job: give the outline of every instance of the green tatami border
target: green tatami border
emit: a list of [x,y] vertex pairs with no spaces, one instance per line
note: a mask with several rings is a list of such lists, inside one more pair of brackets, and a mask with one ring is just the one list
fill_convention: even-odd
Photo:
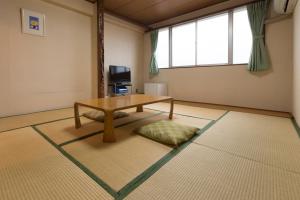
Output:
[[118,200],[123,199],[134,190],[143,183],[173,158],[177,155],[190,144],[197,138],[214,123],[214,121],[210,121],[204,128],[199,131],[188,141],[180,145],[179,147],[175,148],[168,153],[155,163],[127,184],[119,191],[118,192],[119,195]]
[[[67,118],[62,118],[58,119],[45,122],[38,123],[36,124],[32,124],[25,126],[20,127],[6,130],[2,131],[0,131],[0,133],[7,132],[20,129],[28,127],[41,125],[49,123],[51,123],[64,120],[71,119],[75,117],[65,117]],[[78,116],[81,117],[82,117],[82,115]],[[46,112],[45,110],[44,112]]]
[[91,171],[82,164],[72,156],[54,142],[46,135],[36,127],[34,126],[30,126],[39,134],[61,153],[78,167],[91,178],[99,185],[104,189],[112,196],[115,198],[119,197],[118,196],[117,192],[102,180]]
[[47,112],[55,111],[59,110],[68,109],[75,108],[71,106],[72,107],[68,107],[60,108],[52,109],[40,111],[32,112],[21,114],[17,114],[8,116],[0,117],[0,119],[8,118],[13,117],[15,117],[27,115],[40,113]]
[[297,133],[298,133],[299,138],[300,136],[300,128],[295,118],[293,117],[292,116],[291,120]]
[[[61,144],[57,144],[49,137],[40,130],[36,126],[40,125],[54,122],[63,120],[65,119],[61,119],[59,120],[55,120],[50,122],[40,123],[36,125],[34,125],[26,126],[32,128],[46,140],[60,152],[78,167],[91,178],[100,186],[104,189],[112,196],[116,199],[119,197],[118,193],[104,181],[101,179],[90,170],[81,163],[71,155],[65,151],[61,146],[65,145],[94,136],[94,135],[99,134],[103,132],[103,130],[86,135],[79,138],[74,139]],[[116,126],[115,128],[121,127],[133,123],[163,114],[163,112],[159,112],[140,119],[135,120]],[[71,117],[67,119],[70,119],[75,117]]]
[[[187,115],[186,114],[182,114],[174,112],[173,113],[173,114],[180,115],[180,116],[184,116],[194,118],[206,120],[212,121],[216,121],[218,119],[212,119],[199,117]],[[160,111],[164,113],[170,113],[166,111],[162,111],[157,109],[149,108],[145,107],[145,109],[147,109],[156,111]],[[225,112],[227,111],[225,110],[224,110]]]
[[[57,144],[61,147],[72,143],[78,141],[88,138],[93,136],[104,132],[104,130],[100,130],[102,131],[99,131],[85,135],[74,139],[69,141],[64,142],[60,144]],[[132,123],[133,123],[147,119],[153,117],[163,114],[163,112],[158,112],[160,113],[156,113],[152,115],[139,119],[138,119],[124,123],[114,127],[115,128],[117,128],[128,125]]]
[[[112,197],[118,200],[123,199],[134,190],[143,183],[155,173],[163,166],[171,160],[203,133],[212,126],[219,120],[226,115],[230,111],[226,111],[223,115],[216,120],[206,119],[200,118],[198,119],[208,120],[210,121],[205,127],[199,130],[195,136],[188,141],[184,143],[177,148],[172,149],[170,152],[165,155],[159,160],[152,165],[143,172],[128,183],[120,190],[116,191],[104,181],[90,170],[84,165],[71,155],[62,148],[65,145],[94,136],[94,135],[102,133],[104,131],[100,131],[71,140],[60,144],[56,144],[53,140],[36,127],[36,126],[53,122],[54,121],[42,123],[35,125],[27,126],[32,128],[45,139],[60,152],[78,167],[92,179],[101,187],[107,191]],[[143,120],[160,115],[166,113],[161,111],[150,116],[149,116],[122,124],[115,127],[120,127],[125,126],[132,123]],[[61,119],[59,120],[53,120],[56,121],[65,120]],[[74,118],[75,117],[71,117],[67,119]],[[191,115],[187,117],[192,117]]]
[[131,181],[127,184],[119,191],[118,190],[118,195],[119,195],[117,199],[119,200],[123,199],[134,190],[143,183],[154,174],[162,167],[187,147],[196,139],[200,136],[217,122],[230,112],[231,111],[226,111],[225,113],[216,120],[210,120],[210,121],[205,127],[201,129],[188,141],[184,143],[177,148],[175,148],[172,150],[158,161],[151,166]]
[[[32,126],[36,126],[49,123],[58,121],[63,120],[74,118],[74,116],[70,117],[60,118],[59,119],[48,121],[43,122],[35,124],[31,124],[24,126],[19,127],[5,130],[1,131],[0,132],[1,133],[9,131],[11,131],[28,127]],[[56,111],[66,109],[71,109],[74,107],[65,107],[67,108],[62,108],[47,110],[34,112],[22,114],[8,116],[2,117],[0,117],[0,120],[3,119],[12,117],[25,116],[27,115],[40,113],[47,112]],[[192,116],[182,114],[178,113],[174,113],[174,114],[184,116],[201,119],[208,120],[213,120],[215,119],[204,118]],[[157,109],[147,108],[145,107],[144,109],[152,110],[161,112],[162,113],[167,113],[169,112],[159,110]],[[79,116],[82,117],[82,115]]]

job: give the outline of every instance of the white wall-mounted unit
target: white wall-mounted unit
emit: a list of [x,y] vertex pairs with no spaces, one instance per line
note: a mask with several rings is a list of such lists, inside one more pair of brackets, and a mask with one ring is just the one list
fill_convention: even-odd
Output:
[[298,0],[274,0],[274,9],[277,13],[282,14],[289,14],[293,12]]
[[165,83],[145,83],[144,86],[144,92],[146,95],[161,96],[166,96],[168,95],[167,88],[167,84]]

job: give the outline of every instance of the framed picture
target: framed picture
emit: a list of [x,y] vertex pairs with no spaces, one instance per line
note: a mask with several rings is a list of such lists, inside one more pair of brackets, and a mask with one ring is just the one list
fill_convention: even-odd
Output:
[[41,36],[45,36],[45,15],[37,12],[32,11],[25,9],[22,8],[21,10],[22,22],[22,32],[28,34],[36,35]]

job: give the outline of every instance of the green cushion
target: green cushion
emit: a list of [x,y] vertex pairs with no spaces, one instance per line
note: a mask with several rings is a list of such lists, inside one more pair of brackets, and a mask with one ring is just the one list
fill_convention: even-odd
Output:
[[174,145],[177,146],[184,142],[189,140],[198,130],[199,132],[199,128],[183,125],[174,122],[172,121],[162,120],[143,126],[136,130],[137,133],[146,137],[154,140],[158,142],[170,145]]
[[[91,112],[84,113],[83,116],[89,119],[101,122],[104,122],[104,117],[105,119],[104,113],[101,111],[89,111]],[[129,114],[125,112],[114,112],[113,114],[113,118],[116,119],[129,116]]]

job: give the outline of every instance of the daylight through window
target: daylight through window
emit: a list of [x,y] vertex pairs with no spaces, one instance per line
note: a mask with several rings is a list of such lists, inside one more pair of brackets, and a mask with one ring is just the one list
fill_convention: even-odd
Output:
[[198,66],[217,65],[232,64],[244,64],[248,62],[250,56],[252,41],[252,36],[247,14],[246,7],[240,8],[190,22],[162,29],[159,30],[158,42],[156,55],[159,68]]

